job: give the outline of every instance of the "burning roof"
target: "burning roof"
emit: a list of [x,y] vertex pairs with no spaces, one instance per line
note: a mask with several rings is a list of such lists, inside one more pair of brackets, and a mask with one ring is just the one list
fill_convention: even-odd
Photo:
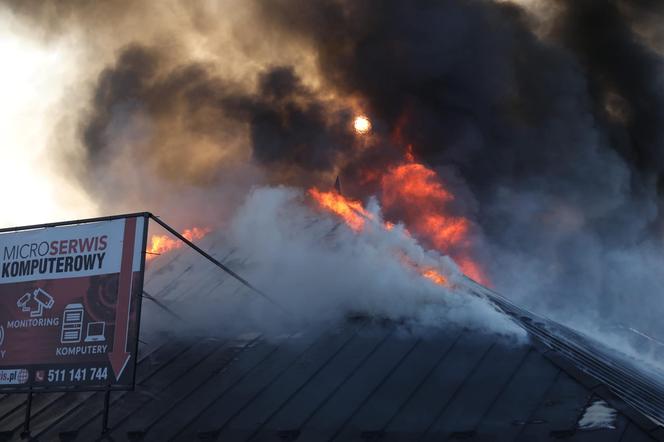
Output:
[[[155,258],[149,266],[146,289],[183,316],[180,320],[146,300],[136,392],[115,392],[111,399],[110,437],[116,440],[259,440],[264,438],[290,441],[367,439],[400,440],[483,437],[498,441],[593,436],[616,442],[624,435],[632,440],[649,440],[661,428],[646,417],[659,407],[657,400],[645,398],[641,383],[647,381],[652,390],[659,385],[655,377],[636,370],[584,337],[523,310],[475,284],[476,296],[485,296],[527,329],[537,344],[517,342],[498,335],[450,325],[419,326],[360,315],[321,327],[311,324],[276,335],[222,331],[226,322],[245,313],[235,304],[232,280],[180,248]],[[39,440],[63,439],[81,442],[99,437],[103,393],[68,393],[35,397],[32,432]],[[0,398],[0,422],[7,437],[18,440],[23,409],[22,399],[15,396]],[[219,250],[220,236],[211,232],[200,244],[245,275],[253,265],[237,256],[238,251]],[[610,424],[586,433],[587,418],[579,412],[605,400],[614,408]],[[201,321],[201,309],[211,313],[219,327],[191,328],[189,333],[182,333],[182,320],[192,320],[191,303],[202,305],[196,318]],[[631,405],[616,400],[616,393]],[[597,388],[598,382],[611,390]]]
[[[454,325],[524,341],[525,330],[548,344],[548,352],[579,358],[574,363],[609,385],[646,417],[658,419],[659,401],[641,393],[660,385],[603,355],[582,336],[513,307],[515,302],[581,328],[622,323],[656,337],[662,334],[662,304],[664,154],[661,22],[664,11],[652,1],[606,0],[511,1],[279,0],[208,2],[166,1],[88,3],[9,0],[0,6],[1,57],[8,60],[4,73],[0,145],[13,147],[0,173],[15,207],[27,204],[10,191],[19,182],[30,208],[56,213],[69,204],[79,192],[89,204],[111,210],[140,206],[174,214],[193,238],[217,242],[217,253],[233,255],[257,281],[296,312],[299,326],[336,323],[350,311],[412,327]],[[242,408],[278,403],[274,414],[304,390],[273,392],[269,380],[257,391],[243,381],[254,371],[238,368],[239,394],[226,396],[233,386],[206,383],[231,362],[234,349],[220,351],[208,341],[191,352],[195,361],[213,361],[196,373],[205,377],[193,390],[175,380],[188,374],[182,365],[169,365],[179,350],[156,353],[167,360],[144,378],[149,393],[166,391],[178,400],[197,399],[180,419],[157,406],[145,412],[146,427],[176,428],[190,436],[199,417],[216,437],[215,412],[228,412],[227,422],[247,422]],[[177,244],[157,235],[152,242],[150,267],[172,279],[156,281],[155,299],[167,294],[209,316],[197,325],[241,324],[272,337],[288,320],[272,318],[274,307],[242,296],[242,291],[183,259]],[[347,358],[324,352],[312,379],[324,370],[328,360],[340,365],[360,354],[359,363],[313,408],[312,422],[338,422],[331,436],[343,437],[374,391],[358,399],[351,387],[334,396],[357,371],[363,380],[389,366],[397,372],[421,348],[418,336],[412,346],[394,344],[389,331],[373,341],[347,341],[361,348]],[[506,376],[541,368],[552,384],[542,360],[528,350],[509,361],[487,348],[465,368],[482,372],[484,358],[499,365]],[[258,367],[274,353],[278,363],[258,372],[271,379],[289,372],[293,359],[267,344],[238,363]],[[407,408],[420,390],[396,382],[396,390],[407,393],[395,415],[361,437],[377,438],[404,413],[408,422],[432,407]],[[462,416],[453,403],[428,418],[425,433]],[[45,434],[87,406],[85,397],[61,415],[41,422]],[[497,287],[510,295],[509,305],[491,296],[473,282]],[[245,393],[261,400],[232,410],[216,400],[229,397],[233,407]],[[492,422],[478,421],[473,429],[458,429],[454,437],[471,437]],[[325,408],[326,402],[359,399],[356,409]],[[452,391],[466,391],[467,379],[481,383],[483,378],[465,377]],[[209,300],[221,286],[229,304]],[[517,413],[515,428],[536,425]],[[334,177],[342,177],[345,192],[331,190]],[[389,369],[373,387],[391,386]],[[522,399],[520,388],[506,386],[510,399]],[[209,388],[215,393],[202,409],[196,407]],[[486,416],[506,418],[488,403]],[[115,430],[124,431],[132,418],[125,415]],[[465,354],[452,344],[445,349],[456,356]],[[299,428],[278,437],[297,438]],[[6,406],[10,422],[17,408]],[[304,429],[310,419],[294,420]]]

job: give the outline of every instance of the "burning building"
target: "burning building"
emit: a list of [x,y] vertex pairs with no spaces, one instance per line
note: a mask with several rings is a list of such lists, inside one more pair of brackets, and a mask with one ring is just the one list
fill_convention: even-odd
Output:
[[[7,191],[14,212],[49,214],[149,210],[174,217],[182,232],[266,292],[281,308],[252,296],[191,257],[178,241],[155,233],[149,246],[150,298],[169,310],[147,317],[138,391],[116,396],[110,435],[122,439],[386,440],[488,438],[531,440],[562,437],[583,441],[596,414],[608,415],[595,435],[607,440],[645,440],[661,432],[661,298],[664,233],[661,213],[664,92],[660,79],[664,50],[659,24],[664,11],[656,2],[616,0],[447,0],[427,2],[321,0],[113,2],[84,4],[74,1],[8,1],[0,5],[1,56],[17,75],[0,76],[3,95],[0,144],[13,147],[0,166],[6,189],[21,187],[22,199]],[[33,432],[38,438],[90,440],[99,426],[98,394],[78,393],[38,398]],[[16,438],[23,403],[19,398],[0,399],[0,428]],[[20,91],[28,102],[20,111],[15,102]],[[36,141],[22,134],[49,134]]]
[[[303,298],[317,295],[311,291],[275,298],[279,308],[185,248],[173,248],[148,262],[136,391],[112,393],[108,433],[100,437],[104,392],[34,394],[29,435],[36,440],[218,440],[269,440],[280,441],[357,440],[388,441],[435,440],[660,440],[664,407],[661,401],[664,386],[657,371],[566,327],[522,309],[496,293],[451,270],[444,281],[436,281],[397,254],[394,259],[404,275],[412,275],[408,291],[373,299],[358,291],[342,301],[338,297],[317,308],[297,309]],[[357,235],[355,228],[324,216],[316,220],[306,217],[309,231],[299,232],[315,240],[321,250],[330,250],[324,258],[309,256],[313,269],[336,255],[344,235]],[[228,266],[254,278],[264,273],[262,257],[250,258],[230,245],[224,232],[211,232],[198,243]],[[0,399],[2,438],[20,441],[26,404],[22,395],[8,395]],[[363,310],[349,311],[345,306],[360,295],[364,301]],[[280,295],[279,282],[272,285],[270,296]],[[354,278],[349,271],[337,278]],[[392,290],[402,289],[394,279]],[[306,284],[306,276],[296,282]]]
[[[19,80],[34,78],[54,68],[32,63],[36,59],[58,62],[49,91],[70,91],[31,101],[33,111],[7,113],[8,133],[51,133],[48,141],[24,143],[18,135],[2,144],[16,146],[4,174],[40,201],[40,210],[64,217],[99,211],[129,212],[139,210],[176,214],[182,226],[225,226],[253,186],[284,185],[327,192],[338,175],[344,185],[344,197],[364,204],[375,195],[387,223],[401,224],[426,247],[451,257],[471,278],[498,288],[528,307],[549,313],[560,320],[609,325],[618,322],[659,335],[658,289],[663,235],[660,217],[661,86],[656,73],[660,71],[662,49],[657,24],[661,9],[647,1],[567,1],[447,0],[439,3],[365,2],[358,4],[341,0],[248,2],[232,0],[197,6],[169,0],[168,5],[114,1],[102,6],[81,6],[73,2],[4,2],[1,19],[8,24],[6,53],[25,74],[6,78],[6,104],[15,102]],[[23,164],[41,156],[51,165],[25,182]],[[55,195],[38,191],[48,187],[68,189]],[[43,144],[40,153],[28,149]]]

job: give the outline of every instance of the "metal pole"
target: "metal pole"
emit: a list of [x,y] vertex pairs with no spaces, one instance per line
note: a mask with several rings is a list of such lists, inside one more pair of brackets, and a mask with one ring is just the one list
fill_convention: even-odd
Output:
[[105,392],[104,405],[104,409],[102,419],[102,435],[104,435],[108,433],[108,423],[110,404],[110,398],[111,390],[109,387]]
[[185,320],[179,315],[171,309],[146,291],[143,291],[143,297],[151,301],[175,318],[181,321]]
[[25,226],[2,228],[0,229],[0,233],[15,232],[25,230],[31,230],[43,228],[57,227],[64,226],[82,224],[106,221],[135,217],[148,217],[152,215],[148,212],[140,212],[138,213],[126,214],[92,218],[60,222],[47,223]]
[[137,341],[134,348],[133,366],[134,366],[131,385],[132,385],[132,390],[135,389],[136,379],[136,375],[138,364],[138,354],[139,350],[138,345],[140,341],[140,330],[141,321],[140,321],[142,309],[145,279],[146,259],[146,250],[148,238],[148,233],[151,214],[148,212],[144,212],[143,219],[144,226],[141,247],[142,251],[140,261],[140,271],[138,297],[136,308],[137,321],[136,330]]
[[25,439],[30,437],[30,419],[31,415],[32,397],[32,390],[29,390],[27,398],[26,410],[24,426],[24,430],[21,434],[21,439]]

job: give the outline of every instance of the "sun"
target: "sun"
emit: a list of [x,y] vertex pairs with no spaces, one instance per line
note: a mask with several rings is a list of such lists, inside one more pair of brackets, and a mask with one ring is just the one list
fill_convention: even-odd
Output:
[[372,127],[371,122],[366,116],[362,115],[355,117],[353,123],[353,127],[356,133],[362,135],[369,133]]

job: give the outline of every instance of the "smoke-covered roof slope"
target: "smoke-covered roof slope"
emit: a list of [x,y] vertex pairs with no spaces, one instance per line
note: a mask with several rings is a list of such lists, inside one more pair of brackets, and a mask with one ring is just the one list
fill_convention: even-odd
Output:
[[[662,440],[661,428],[639,410],[633,396],[628,406],[614,390],[621,385],[640,388],[627,372],[620,381],[611,375],[611,361],[591,361],[585,353],[562,348],[573,336],[554,345],[546,340],[560,331],[507,303],[501,307],[527,328],[534,338],[530,343],[516,343],[499,336],[458,328],[416,330],[394,322],[358,316],[331,327],[312,327],[278,337],[249,333],[227,338],[206,335],[188,336],[154,331],[148,317],[142,332],[136,391],[112,393],[109,440],[173,441],[439,441],[444,440],[513,441],[567,440],[582,441],[635,441]],[[31,433],[35,440],[91,441],[100,438],[104,392],[33,395]],[[196,272],[196,267],[170,262],[155,273],[172,279],[160,285],[153,281],[154,296],[172,308],[191,291],[215,293],[226,282]],[[0,398],[0,429],[5,440],[20,440],[26,405],[26,395],[8,395]],[[651,392],[656,392],[658,383],[653,383]]]

